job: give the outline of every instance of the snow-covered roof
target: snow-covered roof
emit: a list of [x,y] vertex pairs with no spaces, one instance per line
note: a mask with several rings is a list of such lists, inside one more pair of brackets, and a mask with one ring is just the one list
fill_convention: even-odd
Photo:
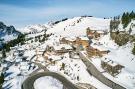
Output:
[[59,44],[61,45],[57,45],[53,46],[55,50],[59,50],[64,47],[66,49],[71,49],[73,48],[69,45],[65,44]]
[[95,31],[99,33],[104,33],[104,30],[89,30],[94,32]]
[[48,58],[53,58],[51,59],[56,60],[61,59],[61,56],[59,55],[49,55]]
[[117,66],[119,64],[109,59],[106,58],[101,60],[107,63],[112,66]]
[[101,51],[104,51],[109,50],[107,48],[102,45],[96,45],[92,44],[90,45],[94,48],[96,48]]
[[40,57],[39,56],[38,61],[40,61],[44,62],[46,60],[42,57]]
[[88,37],[78,37],[82,40],[89,40]]
[[71,41],[75,41],[77,39],[74,37],[67,37],[64,39]]
[[23,48],[19,48],[16,50],[22,51],[26,49]]

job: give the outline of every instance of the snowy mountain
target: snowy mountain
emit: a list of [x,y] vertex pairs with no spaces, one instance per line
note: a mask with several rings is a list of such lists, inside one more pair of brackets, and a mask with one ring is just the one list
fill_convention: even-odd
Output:
[[48,29],[49,28],[50,28],[49,24],[45,24],[41,25],[42,24],[37,24],[35,25],[30,25],[23,28],[18,29],[16,29],[22,33],[29,33],[33,34],[42,32],[43,31]]
[[69,19],[65,21],[63,21],[53,26],[53,28],[48,29],[48,33],[54,33],[58,34],[62,36],[77,36],[86,35],[86,28],[90,27],[92,30],[98,30],[105,31],[109,31],[109,29],[110,19],[97,18],[93,17],[75,17],[70,19]]
[[22,34],[13,27],[15,26],[7,26],[2,22],[0,22],[0,40],[7,41],[9,41],[16,38],[19,34]]

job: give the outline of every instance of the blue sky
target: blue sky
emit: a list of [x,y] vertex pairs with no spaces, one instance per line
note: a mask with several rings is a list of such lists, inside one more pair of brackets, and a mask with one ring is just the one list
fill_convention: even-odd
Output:
[[135,11],[135,0],[0,0],[0,20],[9,25],[13,25],[16,27],[22,27],[31,24],[45,23],[49,21],[53,21],[61,19],[66,17],[71,18],[75,16],[87,15],[91,15],[97,17],[110,17],[114,16],[119,15],[126,11]]

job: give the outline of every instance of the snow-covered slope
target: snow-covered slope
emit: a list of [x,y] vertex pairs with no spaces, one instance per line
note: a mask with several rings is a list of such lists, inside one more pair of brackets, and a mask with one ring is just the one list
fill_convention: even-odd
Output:
[[[43,89],[44,86],[44,89],[63,89],[63,84],[58,80],[52,77],[48,76],[46,77],[42,77],[38,79],[34,82],[34,88],[37,89]],[[45,83],[47,84],[44,84]]]
[[19,31],[23,33],[38,33],[44,31],[42,30],[46,30],[51,27],[47,24],[40,25],[42,24],[37,24],[35,25],[30,25],[23,28],[17,29]]
[[[47,45],[55,47],[61,46],[60,45],[59,41],[61,37],[67,37],[74,38],[78,36],[81,37],[85,36],[86,38],[86,28],[90,27],[90,29],[94,30],[107,31],[109,32],[110,19],[106,19],[91,17],[75,17],[71,19],[67,19],[66,21],[62,21],[56,24],[51,25],[47,24],[41,25],[31,25],[24,28],[18,29],[23,33],[32,33],[27,36],[33,38],[33,42],[30,41],[26,44],[22,46],[17,48],[17,49],[21,48],[21,47],[25,49],[27,45],[27,50],[24,50],[24,56],[28,57],[28,60],[32,59],[31,60],[35,62],[36,58],[31,59],[33,55],[35,55],[38,48],[39,49],[45,50],[45,49]],[[100,71],[110,79],[117,83],[119,83],[123,85],[126,85],[126,88],[131,89],[135,88],[134,86],[135,82],[135,71],[134,67],[135,63],[134,57],[135,59],[135,55],[132,54],[133,43],[128,42],[127,44],[122,46],[118,46],[111,38],[109,33],[107,33],[107,34],[100,37],[99,40],[92,39],[93,44],[89,44],[92,46],[100,50],[105,49],[105,50],[109,50],[110,52],[102,57],[95,57],[91,58],[93,63],[96,67],[103,70],[104,71]],[[50,58],[55,58],[55,60],[59,60],[53,65],[48,65],[48,70],[55,72],[61,73],[62,75],[74,83],[78,83],[79,82],[92,84],[94,86],[99,89],[111,89],[94,77],[89,74],[86,67],[82,61],[81,58],[75,59],[69,58],[69,54],[68,53],[61,55],[57,55],[49,53],[50,54],[48,54]],[[27,61],[26,61],[23,65],[20,57],[14,55],[14,58],[10,58],[15,60],[15,63],[19,63],[16,65],[11,65],[9,69],[12,71],[6,70],[9,74],[11,72],[15,72],[17,73],[13,73],[6,78],[8,81],[3,84],[7,87],[10,82],[13,87],[10,89],[21,89],[19,88],[14,87],[17,86],[21,87],[22,77],[19,78],[21,79],[17,81],[16,79],[20,79],[15,76],[21,75],[19,76],[24,75],[24,76],[30,74],[33,70],[35,66],[35,64],[33,64],[34,66],[28,65]],[[111,60],[124,66],[121,73],[115,77],[112,76],[103,69],[102,69],[101,64],[101,60],[107,58]],[[38,42],[34,41],[35,36],[41,35],[45,34],[44,30],[47,30],[47,34],[55,34],[48,37],[46,41],[41,43],[37,41]],[[132,28],[132,35],[133,33],[134,35],[135,31],[134,27],[135,21],[131,21],[131,22],[126,29]],[[42,65],[46,65],[47,61],[45,61],[43,57],[39,57],[39,63],[41,62]],[[64,64],[66,65],[64,70],[60,70],[61,68],[62,63],[66,63]],[[14,71],[14,67],[18,68],[19,71]],[[121,25],[120,27],[119,25],[119,29],[124,30]],[[8,61],[12,61],[8,58],[10,57],[5,58],[10,60],[6,60]],[[9,77],[13,78],[12,80],[8,78]],[[17,85],[19,82],[20,85]],[[79,77],[79,79],[76,78]],[[47,81],[46,78],[45,81]],[[36,84],[35,84],[35,85],[39,86]],[[22,68],[23,70],[20,69]]]
[[129,24],[126,29],[129,31],[130,30],[131,30],[131,34],[135,34],[135,20],[132,20]]
[[0,22],[0,40],[5,41],[9,41],[16,38],[20,33],[20,32],[15,29],[14,26],[7,26],[2,22]]
[[132,36],[133,35],[135,34],[135,20],[132,20],[124,30],[123,27],[123,26],[120,22],[119,28],[117,28],[121,31],[128,31],[126,32],[132,31],[130,32]]
[[90,27],[92,30],[104,30],[108,31],[109,29],[110,19],[106,19],[91,17],[75,17],[71,19],[69,19],[67,20],[59,23],[54,26],[52,27],[54,28],[48,29],[48,33],[54,33],[58,34],[62,36],[75,36],[86,35],[86,28]]

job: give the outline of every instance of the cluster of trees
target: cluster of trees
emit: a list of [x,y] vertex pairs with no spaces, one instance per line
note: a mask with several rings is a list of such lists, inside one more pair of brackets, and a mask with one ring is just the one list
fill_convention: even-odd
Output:
[[115,30],[117,30],[120,23],[120,21],[119,20],[115,21],[117,20],[111,20],[110,23],[110,31]]
[[112,20],[111,18],[110,25],[110,31],[115,30],[117,30],[120,23],[120,16],[115,16]]
[[19,36],[15,39],[8,42],[3,45],[3,50],[4,48],[7,52],[10,51],[10,47],[14,47],[16,45],[20,43],[22,46],[25,42],[25,35],[23,34],[19,34],[21,35],[17,35]]
[[135,56],[135,43],[134,46],[132,50],[132,52]]
[[17,38],[8,42],[1,44],[4,46],[0,48],[0,51],[2,51],[2,57],[5,58],[6,56],[6,52],[9,52],[10,51],[10,47],[14,47],[16,45],[20,43],[22,46],[25,42],[25,35],[23,34],[19,34]]
[[[20,34],[20,36],[19,34],[17,38],[6,43],[3,43],[2,46],[4,46],[0,48],[0,51],[2,51],[2,58],[5,58],[6,56],[6,52],[9,52],[10,51],[10,47],[13,47],[17,45],[18,44],[22,45],[25,44],[26,41],[31,40],[33,39],[33,38],[25,39],[26,34]],[[43,41],[47,40],[48,37],[52,35],[53,34],[46,34],[45,32],[45,34],[37,36],[35,38],[34,37],[36,43],[38,41],[41,42],[45,42]]]
[[54,22],[53,25],[56,24],[60,23],[60,22],[68,20],[68,18],[64,18],[64,19],[57,21]]
[[51,34],[46,34],[46,33],[42,35],[40,35],[35,37],[35,42],[40,41],[38,42],[43,42],[47,40],[47,39],[50,35]]
[[124,32],[121,32],[117,31],[115,32],[110,32],[110,36],[115,42],[116,43],[120,46],[125,45],[128,41],[132,40],[130,39],[131,37],[128,33]]
[[2,85],[4,82],[4,76],[5,75],[1,74],[0,79],[0,89],[2,89]]
[[127,43],[127,42],[133,40],[130,38],[132,38],[130,34],[130,33],[132,29],[129,29],[129,33],[127,33],[123,31],[124,32],[119,32],[118,27],[120,23],[121,22],[122,22],[123,28],[127,27],[127,25],[132,21],[130,20],[135,19],[135,14],[132,10],[132,12],[128,13],[130,12],[124,12],[120,20],[120,16],[115,16],[110,22],[110,35],[113,40],[115,40],[115,44],[116,43],[120,46],[121,46]]
[[[135,12],[133,10],[132,12],[128,13],[130,12],[124,12],[121,18],[121,23],[122,21],[123,28],[126,28],[129,23],[130,23],[132,19],[135,19]],[[110,22],[110,29],[113,30],[117,29],[120,23],[120,16],[115,16]]]
[[132,12],[128,13],[130,12],[124,12],[121,19],[122,20],[123,28],[127,27],[127,25],[132,21],[130,20],[135,19],[135,12],[133,10]]
[[80,17],[92,17],[94,16],[86,15],[84,15],[82,16]]

